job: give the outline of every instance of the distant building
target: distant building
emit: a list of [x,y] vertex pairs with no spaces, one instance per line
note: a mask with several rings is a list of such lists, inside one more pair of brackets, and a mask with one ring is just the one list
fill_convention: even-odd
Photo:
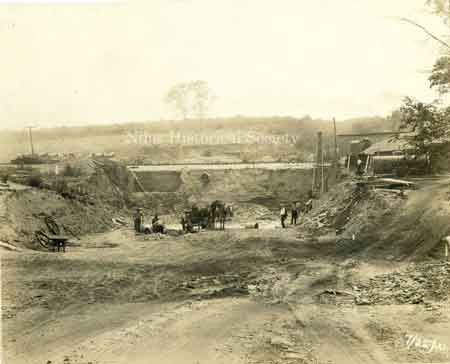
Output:
[[387,174],[399,176],[422,174],[432,171],[437,172],[443,170],[449,170],[450,162],[450,140],[443,138],[433,141],[430,148],[431,152],[429,156],[414,154],[414,147],[407,141],[411,134],[407,134],[399,138],[392,138],[374,144],[362,152],[362,154],[366,160],[366,172],[376,174]]
[[416,134],[409,132],[392,131],[392,132],[367,133],[363,134],[341,134],[337,136],[348,138],[361,137],[364,139],[356,140],[351,140],[342,146],[346,151],[346,156],[343,160],[345,167],[348,171],[355,171],[359,160],[366,174],[382,174],[402,176],[410,174],[421,174],[431,172],[446,171],[450,171],[450,139],[447,137],[436,139],[429,145],[430,154],[426,155],[415,155],[414,151],[415,149],[410,143],[411,138]]
[[400,177],[410,174],[421,174],[425,172],[427,163],[426,158],[414,155],[412,146],[408,144],[407,140],[403,138],[391,138],[374,144],[362,152],[365,162],[366,167],[365,168],[366,173],[380,175],[392,175]]

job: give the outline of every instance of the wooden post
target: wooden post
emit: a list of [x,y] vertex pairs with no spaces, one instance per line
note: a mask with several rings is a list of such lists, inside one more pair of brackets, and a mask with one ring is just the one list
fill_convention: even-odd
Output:
[[338,158],[337,141],[337,135],[336,120],[337,119],[333,118],[334,136],[334,152],[335,160],[336,162]]
[[141,191],[145,193],[146,192],[145,189],[139,180],[137,176],[134,172],[135,171],[133,171],[129,169],[129,171],[134,178],[137,185]]
[[319,182],[316,177],[316,182],[320,183],[319,192],[322,193],[323,185],[323,157],[322,138],[322,133],[320,130],[317,135],[318,139],[317,150],[317,155],[316,159],[317,161],[317,165],[318,167],[320,162],[320,171],[317,167],[317,172],[320,172],[320,182]]
[[321,195],[325,192],[324,179],[324,156],[322,152],[321,154],[321,187],[320,191]]
[[369,166],[370,159],[370,155],[367,155],[366,160],[365,167],[364,172],[365,170],[365,174],[367,174]]
[[313,163],[313,170],[312,183],[311,190],[313,194],[316,188],[317,170],[318,164],[319,144],[317,144],[316,147],[316,155],[315,160]]
[[444,252],[445,260],[448,261],[449,261],[449,257],[450,243],[450,236],[448,236],[443,239],[444,245]]
[[31,155],[35,156],[34,155],[34,148],[32,134],[32,129],[35,127],[31,126],[27,126],[27,127],[29,131],[29,138],[31,150]]
[[334,138],[334,160],[335,176],[336,180],[338,176],[338,165],[339,165],[338,161],[338,157],[337,138],[337,131],[336,124],[336,120],[333,116],[333,120]]

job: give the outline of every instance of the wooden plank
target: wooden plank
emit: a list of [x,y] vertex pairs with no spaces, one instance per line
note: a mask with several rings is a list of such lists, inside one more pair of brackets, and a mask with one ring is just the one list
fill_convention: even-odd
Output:
[[134,178],[138,186],[141,190],[141,192],[146,192],[144,188],[140,182],[137,176],[133,171],[129,169],[130,172]]

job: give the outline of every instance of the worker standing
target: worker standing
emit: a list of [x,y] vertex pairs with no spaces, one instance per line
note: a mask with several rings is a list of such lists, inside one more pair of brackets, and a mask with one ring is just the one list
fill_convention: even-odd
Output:
[[136,233],[140,233],[141,232],[141,228],[143,221],[143,215],[142,210],[141,208],[137,208],[137,209],[134,216],[134,228]]
[[363,162],[358,156],[357,164],[357,168],[356,172],[358,176],[362,176],[364,173],[364,169]]
[[292,203],[291,212],[291,220],[290,224],[292,225],[296,225],[297,223],[298,216],[298,212],[297,207],[295,202]]
[[285,221],[287,217],[287,211],[284,205],[282,205],[280,211],[280,215],[282,229],[283,228],[287,227],[285,225]]

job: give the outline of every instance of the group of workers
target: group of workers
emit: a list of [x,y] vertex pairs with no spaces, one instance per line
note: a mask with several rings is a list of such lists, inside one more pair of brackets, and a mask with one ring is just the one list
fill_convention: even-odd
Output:
[[[301,212],[308,213],[312,208],[312,198],[311,198],[302,206],[301,202],[297,201],[292,203],[290,211],[291,216],[290,225],[297,225]],[[136,233],[146,232],[149,228],[144,226],[144,214],[141,208],[137,208],[134,217],[134,228]],[[182,217],[181,220],[183,231],[191,232],[193,231],[192,216],[192,211],[187,210]],[[164,226],[160,223],[158,215],[156,213],[151,222],[151,232],[156,233],[164,233]],[[281,205],[280,213],[281,227],[286,229],[286,220],[288,217],[288,210],[285,205]]]
[[[137,209],[134,216],[134,228],[136,233],[140,233],[145,232],[144,229],[144,219],[145,221],[144,214],[141,208],[137,208]],[[151,232],[158,233],[163,233],[164,231],[164,225],[161,224],[159,218],[157,214],[156,213],[151,222]]]
[[[291,206],[291,219],[290,224],[292,225],[296,225],[302,211],[306,213],[310,211],[312,208],[312,199],[309,199],[304,205],[303,210],[301,204],[298,200],[297,202],[293,202]],[[286,220],[288,217],[288,210],[285,205],[281,205],[280,214],[281,226],[282,228],[286,228]]]

